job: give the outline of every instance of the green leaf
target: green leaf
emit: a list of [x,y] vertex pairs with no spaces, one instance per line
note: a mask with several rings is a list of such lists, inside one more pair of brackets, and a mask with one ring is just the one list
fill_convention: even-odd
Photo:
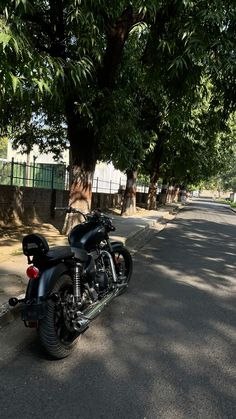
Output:
[[12,81],[12,85],[14,93],[16,93],[17,88],[20,87],[21,83],[20,79],[11,73],[10,72],[10,76]]
[[27,10],[28,0],[15,0],[15,4],[16,8],[21,5],[23,5],[24,9]]
[[0,32],[0,44],[4,45],[3,46],[3,50],[5,50],[6,46],[8,45],[12,38],[11,35],[7,34],[3,32]]
[[38,87],[41,93],[43,92],[44,85],[44,81],[42,79],[38,79],[34,78],[32,79]]

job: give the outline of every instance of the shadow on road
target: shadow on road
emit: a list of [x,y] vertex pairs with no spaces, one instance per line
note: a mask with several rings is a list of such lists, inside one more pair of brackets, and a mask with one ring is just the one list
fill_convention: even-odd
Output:
[[20,353],[9,355],[7,360],[0,360],[2,417],[12,417],[20,411],[22,416],[37,412],[36,404],[41,407],[37,417],[57,418],[61,417],[84,418],[167,418],[233,418],[235,413],[235,346],[236,308],[235,301],[236,217],[228,213],[224,225],[212,220],[208,220],[199,209],[199,216],[195,208],[187,208],[159,235],[154,238],[135,258],[133,282],[128,293],[115,300],[82,338],[74,354],[66,360],[52,362],[44,358],[37,341],[33,340],[21,349]]

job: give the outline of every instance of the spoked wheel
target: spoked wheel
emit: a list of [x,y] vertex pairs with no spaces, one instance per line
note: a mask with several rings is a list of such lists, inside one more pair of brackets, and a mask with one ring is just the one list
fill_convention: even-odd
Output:
[[118,276],[118,280],[120,284],[124,284],[127,285],[120,289],[119,295],[125,292],[132,276],[133,264],[132,258],[129,252],[125,247],[121,246],[120,247],[115,249],[114,254],[115,260],[116,272]]
[[49,299],[47,309],[47,315],[39,323],[38,331],[40,340],[43,346],[48,353],[50,355],[54,358],[58,359],[66,357],[73,351],[74,347],[78,340],[78,334],[71,326],[65,314],[65,308],[68,298],[73,292],[73,286],[71,278],[67,275],[63,275],[57,279],[51,292],[59,294],[59,302],[50,301]]

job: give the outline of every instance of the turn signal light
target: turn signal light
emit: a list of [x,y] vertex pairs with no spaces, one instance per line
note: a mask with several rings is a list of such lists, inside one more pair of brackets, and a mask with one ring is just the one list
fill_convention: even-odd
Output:
[[29,279],[37,279],[39,275],[39,269],[32,265],[28,267],[26,271],[26,273]]

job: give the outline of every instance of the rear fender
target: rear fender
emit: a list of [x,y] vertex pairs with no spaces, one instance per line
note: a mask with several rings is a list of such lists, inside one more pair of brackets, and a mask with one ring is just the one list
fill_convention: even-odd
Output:
[[29,279],[29,283],[28,281],[26,292],[25,295],[25,299],[27,300],[36,299],[38,295],[39,281],[38,279]]
[[66,273],[68,273],[68,267],[63,263],[61,263],[51,268],[46,270],[42,273],[39,281],[38,294],[38,298],[47,296],[47,295],[52,289],[57,278],[62,275]]
[[46,296],[47,294],[53,287],[55,280],[61,275],[68,272],[68,268],[63,262],[58,265],[50,268],[42,272],[40,278],[38,279],[30,279],[27,286],[25,297],[26,300],[37,299],[37,298]]
[[68,268],[63,262],[42,272],[39,279],[31,279],[28,284],[26,292],[26,301],[21,307],[21,316],[22,320],[26,322],[29,327],[36,327],[30,325],[31,323],[35,325],[40,320],[44,318],[47,312],[47,308],[46,297],[48,297],[54,285],[57,278],[62,275],[68,272]]

